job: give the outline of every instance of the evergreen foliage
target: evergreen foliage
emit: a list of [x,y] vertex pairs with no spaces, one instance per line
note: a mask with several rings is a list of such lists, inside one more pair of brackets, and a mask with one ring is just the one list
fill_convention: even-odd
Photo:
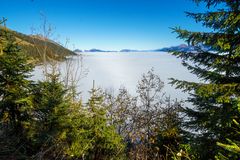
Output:
[[0,44],[1,48],[0,61],[0,109],[0,115],[1,123],[4,122],[4,124],[14,129],[14,132],[21,132],[24,126],[30,125],[27,122],[31,113],[32,108],[31,99],[30,92],[31,94],[31,81],[29,80],[31,71],[32,71],[33,67],[32,65],[27,63],[27,58],[17,44],[14,37],[6,31],[2,31],[0,35]]
[[33,65],[27,63],[28,59],[19,47],[15,39],[7,30],[3,30],[0,34],[0,145],[1,149],[0,154],[0,159],[9,159],[13,156],[21,157],[25,157],[24,153],[27,149],[27,142],[26,131],[30,128],[31,122],[30,123],[33,108],[32,103],[32,98],[31,94],[32,82],[28,79],[32,76],[30,74],[33,68]]
[[[226,155],[224,155],[221,153],[220,152],[218,156],[216,156],[216,159],[230,160],[231,159],[238,159],[240,155],[240,142],[238,141],[233,141],[229,139],[227,139],[228,143],[226,144],[222,144],[224,143],[217,142],[217,145],[223,148],[228,151]],[[236,124],[238,128],[237,129],[236,133],[239,137],[240,131],[239,133],[240,125],[237,121],[233,120],[235,124]]]
[[39,83],[35,89],[35,94],[34,103],[36,108],[34,113],[35,117],[35,121],[31,132],[28,133],[32,141],[33,148],[35,148],[34,155],[35,158],[52,159],[56,159],[60,158],[67,159],[108,159],[113,158],[118,159],[122,158],[124,151],[124,145],[121,136],[117,134],[114,126],[108,124],[108,120],[106,117],[106,112],[102,102],[103,97],[96,94],[96,90],[94,88],[91,93],[92,95],[85,107],[79,102],[71,102],[63,85],[60,81],[58,74],[48,74],[49,80]]
[[[217,145],[221,147],[227,151],[229,151],[224,154],[220,152],[216,157],[217,160],[225,160],[238,159],[240,155],[240,141],[238,140],[232,139],[234,140],[228,139],[227,140],[228,143],[224,143],[226,144],[219,142],[217,142]],[[233,129],[235,130],[235,134],[238,136],[240,136],[240,126],[239,122],[238,122],[234,119],[233,121],[235,125],[233,125]],[[240,114],[240,101],[237,101],[239,102],[235,104],[238,105],[238,110]]]
[[125,145],[123,144],[123,140],[121,136],[117,133],[114,125],[109,123],[109,119],[107,117],[107,112],[106,107],[103,102],[104,102],[103,95],[100,90],[93,87],[91,91],[90,92],[91,96],[88,102],[87,106],[89,114],[89,120],[91,120],[91,126],[90,124],[91,130],[90,137],[92,137],[92,150],[91,150],[89,155],[89,159],[97,159],[101,160],[114,158],[115,159],[119,159],[123,158],[123,154],[125,150]]
[[[179,38],[183,39],[190,44],[194,46],[197,52],[173,52],[172,54],[183,60],[183,65],[187,67],[192,73],[198,76],[201,82],[189,82],[182,80],[171,79],[173,84],[187,92],[191,95],[187,100],[193,104],[193,108],[185,108],[184,112],[188,118],[183,127],[189,131],[187,136],[189,137],[194,150],[198,153],[199,159],[213,159],[220,149],[215,143],[219,141],[223,142],[227,139],[235,140],[239,141],[239,136],[234,131],[232,127],[233,123],[232,119],[239,121],[239,114],[235,104],[240,95],[240,36],[239,32],[240,20],[240,0],[194,0],[196,3],[205,2],[208,8],[213,7],[223,6],[223,9],[217,9],[214,11],[203,13],[187,13],[188,16],[203,24],[204,26],[213,30],[210,32],[194,32],[182,29],[178,27],[173,29],[178,35]],[[202,44],[210,48],[207,50],[201,48]]]
[[38,154],[34,155],[39,158],[49,159],[59,157],[65,157],[64,150],[64,146],[66,145],[65,140],[63,136],[67,130],[71,122],[70,115],[71,114],[70,110],[70,103],[66,97],[66,91],[63,84],[59,81],[59,75],[55,73],[46,75],[48,76],[48,80],[39,83],[35,86],[34,91],[34,96],[33,100],[34,108],[33,116],[34,116],[32,123],[32,129],[29,133],[29,138],[30,138],[35,149],[37,149],[33,152]]

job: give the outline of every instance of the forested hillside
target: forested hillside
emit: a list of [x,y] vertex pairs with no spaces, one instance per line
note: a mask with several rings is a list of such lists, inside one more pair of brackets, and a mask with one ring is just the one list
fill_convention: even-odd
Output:
[[[42,37],[43,36],[37,35],[27,35],[8,29],[7,28],[7,32],[9,32],[9,34],[12,34],[18,44],[22,49],[25,54],[31,58],[31,60],[37,63],[41,62],[43,59],[43,54],[47,55],[46,56],[46,60],[52,60],[50,59],[57,60],[61,60],[70,55],[75,55],[75,53],[59,44],[53,41]],[[4,27],[0,26],[0,35],[4,34],[3,33]]]

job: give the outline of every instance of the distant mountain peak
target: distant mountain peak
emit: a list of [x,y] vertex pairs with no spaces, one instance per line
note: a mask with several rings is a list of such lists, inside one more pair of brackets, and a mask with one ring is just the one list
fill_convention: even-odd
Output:
[[190,51],[194,51],[194,47],[186,44],[181,44],[177,46],[166,47],[161,49],[154,50],[157,51],[162,51],[166,52],[175,51],[184,51],[189,52]]
[[189,46],[185,44],[181,44],[177,47],[185,48],[189,47]]
[[77,53],[78,52],[83,52],[83,51],[79,49],[75,49],[73,52]]
[[120,52],[139,52],[139,50],[127,49],[124,49],[120,50]]

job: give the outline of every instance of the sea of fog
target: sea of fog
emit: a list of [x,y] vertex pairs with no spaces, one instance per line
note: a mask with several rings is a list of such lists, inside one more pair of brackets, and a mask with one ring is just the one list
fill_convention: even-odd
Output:
[[[141,77],[143,73],[147,73],[152,67],[154,69],[154,73],[158,75],[164,83],[164,87],[163,91],[166,95],[170,95],[172,99],[185,100],[188,95],[180,90],[176,90],[175,87],[169,84],[169,78],[176,78],[181,80],[194,81],[198,81],[197,77],[189,72],[186,68],[181,65],[181,60],[165,52],[121,52],[90,52],[86,53],[81,53],[82,56],[78,56],[70,57],[67,61],[61,62],[60,67],[61,73],[63,77],[68,73],[73,79],[78,80],[77,85],[78,91],[81,91],[81,96],[84,101],[89,97],[89,91],[93,85],[93,79],[95,82],[95,87],[99,87],[105,90],[108,90],[112,92],[117,93],[119,88],[123,87],[127,88],[132,95],[136,95],[136,86]],[[33,75],[34,80],[38,80],[42,78],[42,67],[39,66],[35,68]]]

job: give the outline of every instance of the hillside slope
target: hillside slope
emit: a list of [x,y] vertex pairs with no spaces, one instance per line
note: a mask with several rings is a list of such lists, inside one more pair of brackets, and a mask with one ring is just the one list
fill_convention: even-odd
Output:
[[[16,39],[16,40],[19,45],[23,50],[34,62],[39,63],[43,60],[44,55],[46,55],[46,60],[52,60],[50,59],[57,60],[63,60],[66,56],[75,55],[75,53],[70,50],[65,48],[59,44],[51,40],[45,39],[47,40],[45,40],[39,36],[35,35],[33,36],[27,35],[8,29],[6,30],[13,35]],[[3,32],[5,28],[4,28],[0,26],[0,32]]]

